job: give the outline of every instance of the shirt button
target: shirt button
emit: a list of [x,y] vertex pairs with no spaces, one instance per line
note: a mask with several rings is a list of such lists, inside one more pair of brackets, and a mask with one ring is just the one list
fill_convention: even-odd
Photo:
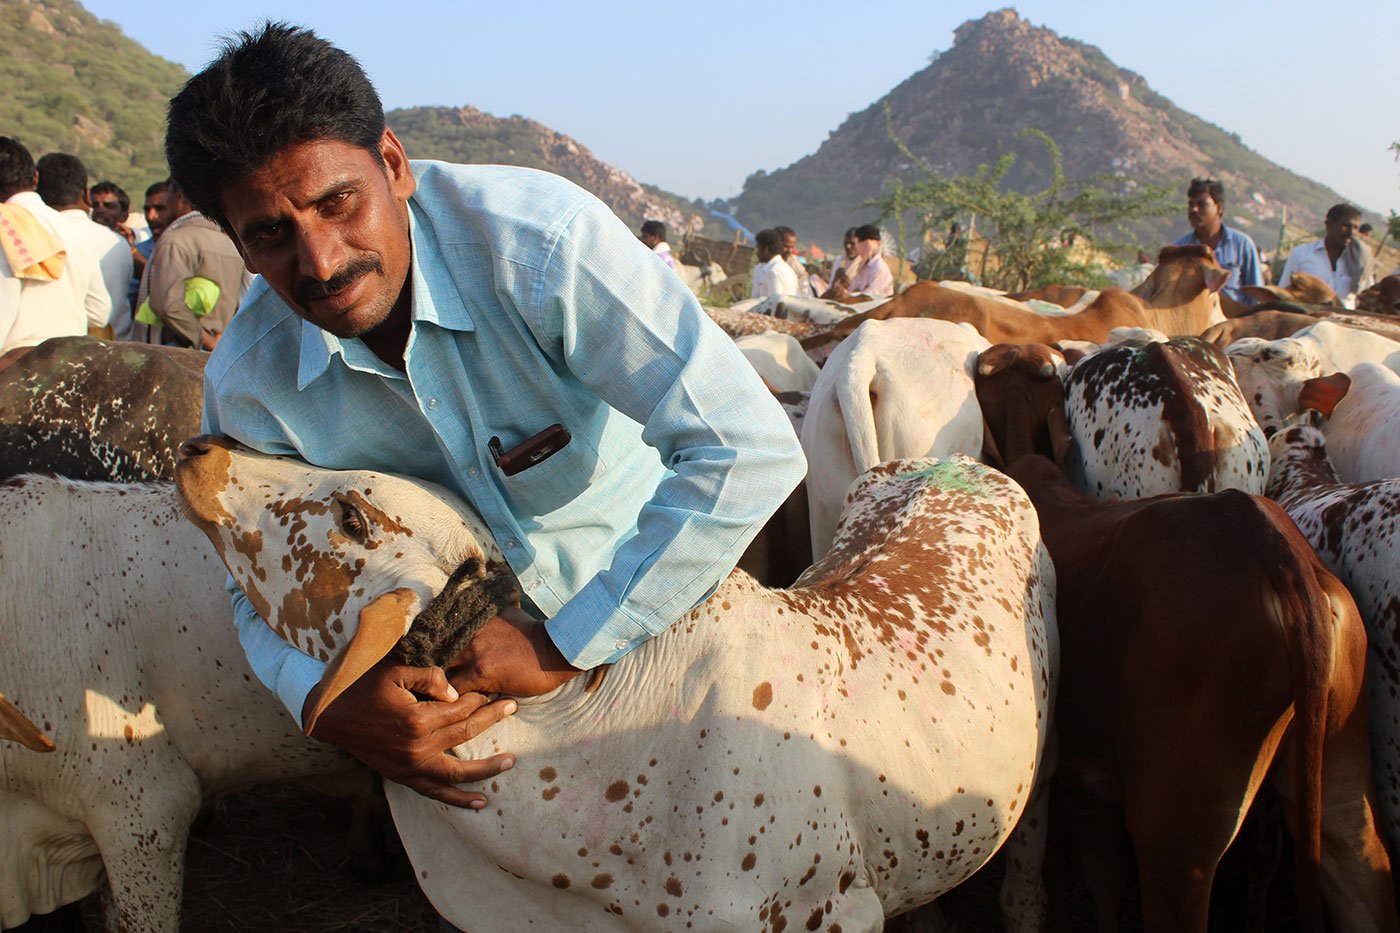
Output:
[[470,467],[467,472],[469,477],[475,477],[479,476],[479,469],[475,467]]
[[435,397],[430,397],[427,402],[427,407],[431,410],[435,410],[439,404],[439,400]]
[[520,548],[520,544],[516,539],[512,538],[506,541],[504,546],[508,550],[516,550]]
[[622,650],[628,647],[628,641],[620,639],[615,642],[615,648],[618,650]]

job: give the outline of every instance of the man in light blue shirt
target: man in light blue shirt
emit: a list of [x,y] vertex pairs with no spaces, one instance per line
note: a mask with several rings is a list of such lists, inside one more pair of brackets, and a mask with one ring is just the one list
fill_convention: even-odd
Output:
[[[267,452],[295,455],[327,468],[387,470],[428,479],[458,492],[479,511],[520,581],[528,614],[506,614],[487,624],[452,673],[381,663],[324,711],[313,734],[346,749],[390,778],[443,802],[480,808],[485,798],[454,785],[491,776],[514,763],[508,756],[463,763],[442,753],[510,711],[509,701],[489,705],[477,692],[527,696],[549,692],[580,672],[613,661],[666,628],[709,593],[804,474],[805,462],[784,415],[729,339],[710,322],[682,282],[659,263],[600,201],[557,176],[525,169],[408,161],[362,71],[352,58],[305,30],[270,25],[235,42],[172,101],[167,141],[172,174],[200,211],[219,220],[259,278],[206,366],[206,428]],[[299,716],[323,665],[279,641],[230,582],[241,641],[255,672]],[[508,476],[495,457],[557,423],[571,439],[538,464]]]
[[1225,197],[1223,185],[1219,180],[1204,178],[1193,178],[1187,192],[1188,220],[1194,231],[1174,241],[1173,245],[1206,245],[1212,248],[1217,263],[1231,274],[1221,292],[1241,305],[1252,305],[1256,301],[1241,290],[1245,287],[1263,285],[1262,271],[1258,251],[1254,242],[1248,235],[1223,224],[1223,212]]

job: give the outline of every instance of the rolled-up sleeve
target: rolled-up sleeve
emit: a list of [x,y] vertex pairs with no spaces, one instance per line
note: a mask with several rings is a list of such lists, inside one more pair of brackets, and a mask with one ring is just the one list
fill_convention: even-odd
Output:
[[585,206],[573,219],[550,257],[537,303],[521,309],[539,340],[557,344],[570,371],[609,405],[643,425],[642,437],[670,471],[637,516],[636,533],[618,547],[609,566],[595,576],[546,624],[557,647],[576,667],[587,669],[613,660],[665,629],[707,596],[733,567],[749,543],[805,475],[806,461],[784,412],[730,339],[710,321],[679,277],[649,256],[629,230],[600,203]]

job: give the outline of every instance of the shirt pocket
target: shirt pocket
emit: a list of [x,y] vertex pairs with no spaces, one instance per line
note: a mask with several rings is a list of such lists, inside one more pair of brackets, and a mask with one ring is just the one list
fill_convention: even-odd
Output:
[[605,466],[598,453],[575,436],[568,444],[546,459],[512,476],[496,471],[498,480],[517,517],[527,516],[542,517],[559,510],[580,496],[604,474]]

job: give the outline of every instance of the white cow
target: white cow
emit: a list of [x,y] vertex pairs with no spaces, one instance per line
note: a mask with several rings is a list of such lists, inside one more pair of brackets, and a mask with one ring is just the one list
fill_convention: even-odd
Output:
[[1281,427],[1285,418],[1296,410],[1299,390],[1306,380],[1337,372],[1347,372],[1362,362],[1375,362],[1400,372],[1400,342],[1372,333],[1326,321],[1321,321],[1288,337],[1275,340],[1242,337],[1226,349],[1241,388],[1262,429],[1270,435]]
[[1330,462],[1320,414],[1309,410],[1288,423],[1270,438],[1272,463],[1267,493],[1286,510],[1326,564],[1352,593],[1365,623],[1369,647],[1366,673],[1373,769],[1384,831],[1394,852],[1400,844],[1400,651],[1396,647],[1400,628],[1400,488],[1400,478],[1361,483],[1341,484]]
[[[482,813],[453,809],[390,783],[385,789],[420,884],[446,920],[470,930],[836,929],[878,932],[885,918],[930,901],[968,877],[998,849],[1026,806],[1045,743],[1058,645],[1053,622],[1053,571],[1028,500],[1010,479],[967,459],[885,463],[856,484],[833,550],[790,590],[765,590],[737,571],[704,604],[615,663],[597,685],[578,677],[548,696],[520,701],[519,712],[454,751],[466,759],[511,752],[518,763],[485,788],[491,801]],[[185,446],[177,480],[189,510],[284,638],[335,659],[321,685],[323,703],[419,624],[416,615],[459,569],[477,573],[464,588],[493,587],[500,555],[481,521],[458,498],[431,484],[368,472],[337,473],[247,451],[219,438]],[[285,596],[306,589],[334,609],[324,621],[280,612]]]
[[355,767],[347,756],[302,737],[284,708],[248,671],[233,623],[223,568],[205,539],[181,517],[170,484],[113,485],[30,476],[0,486],[0,684],[11,703],[51,738],[57,749],[48,755],[0,741],[0,927],[8,928],[91,894],[107,877],[119,930],[177,931],[187,833],[203,800],[249,784],[347,771]]
[[802,348],[797,339],[788,334],[771,331],[765,333],[738,337],[734,341],[737,347],[772,390],[779,392],[810,392],[819,374],[818,367]]
[[1221,350],[1196,338],[1180,337],[1164,342],[1131,341],[1098,351],[1076,363],[1066,383],[1066,412],[1074,444],[1065,471],[1079,488],[1098,498],[1141,498],[1172,492],[1214,492],[1232,488],[1262,495],[1268,472],[1267,442],[1250,411]]
[[1380,364],[1367,362],[1354,366],[1342,380],[1310,380],[1300,392],[1300,405],[1319,407],[1308,403],[1309,388],[1324,382],[1340,383],[1344,386],[1340,400],[1329,400],[1325,407],[1328,416],[1325,431],[1330,458],[1342,482],[1359,482],[1400,477],[1400,375]]
[[823,325],[837,323],[855,312],[852,306],[834,301],[809,297],[786,295],[774,295],[744,303],[744,310],[777,318]]
[[957,453],[979,456],[982,448],[982,420],[972,383],[977,355],[990,345],[971,326],[915,317],[867,321],[834,349],[815,384],[800,437],[809,465],[807,481],[814,555],[825,553],[830,545],[846,491],[857,476],[881,462],[906,457],[945,457]]

